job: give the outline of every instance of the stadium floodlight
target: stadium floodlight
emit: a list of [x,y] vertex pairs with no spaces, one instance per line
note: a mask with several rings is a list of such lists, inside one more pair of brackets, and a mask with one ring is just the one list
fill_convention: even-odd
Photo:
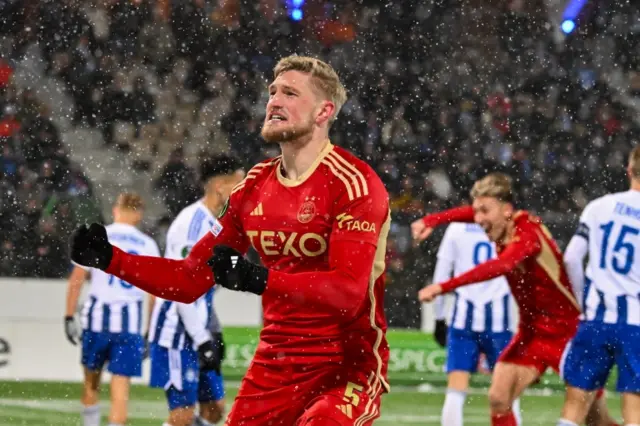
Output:
[[562,31],[566,34],[570,34],[575,28],[575,22],[572,20],[567,19],[562,22],[561,27]]
[[577,24],[580,20],[579,17],[582,10],[588,0],[568,0],[562,15],[562,19],[561,28],[564,34],[570,34],[576,28]]
[[299,21],[303,18],[303,14],[301,9],[293,9],[291,13],[291,18],[295,21]]

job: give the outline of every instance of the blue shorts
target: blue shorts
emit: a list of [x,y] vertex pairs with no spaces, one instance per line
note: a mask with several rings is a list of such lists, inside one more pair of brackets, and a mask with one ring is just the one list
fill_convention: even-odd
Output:
[[142,373],[142,366],[144,346],[144,340],[142,336],[138,334],[123,333],[95,332],[84,330],[82,334],[82,351],[81,362],[88,370],[95,371],[101,370],[108,361],[108,371],[115,375],[130,377],[140,377]]
[[512,337],[512,332],[479,332],[460,330],[449,327],[447,342],[447,356],[446,369],[447,373],[454,371],[463,371],[471,373],[476,373],[480,353],[484,353],[490,370],[492,371],[502,350],[508,345]]
[[621,393],[640,393],[640,326],[635,326],[624,324],[608,324],[600,322],[585,321],[579,324],[576,334],[567,347],[564,358],[561,363],[561,376],[568,385],[588,391],[596,390],[603,387],[606,383],[613,365],[617,365],[618,373],[617,391]]
[[181,350],[168,349],[155,344],[150,344],[151,372],[150,386],[165,389],[170,410],[193,406],[198,402],[203,403],[221,400],[225,396],[222,376],[213,371],[199,372],[197,351],[187,349]]

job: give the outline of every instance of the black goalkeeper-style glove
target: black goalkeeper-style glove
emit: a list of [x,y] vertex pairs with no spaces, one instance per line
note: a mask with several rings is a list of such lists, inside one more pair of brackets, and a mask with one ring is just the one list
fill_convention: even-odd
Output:
[[213,340],[208,340],[203,343],[197,348],[200,371],[214,371],[219,374],[221,373],[221,361],[222,363],[221,352],[222,348],[221,341],[216,341],[215,336]]
[[75,346],[78,342],[80,333],[79,332],[77,325],[73,316],[64,316],[64,324],[65,334],[68,341]]
[[442,348],[446,347],[447,339],[447,335],[448,327],[445,320],[436,320],[435,324],[435,328],[434,335],[436,341]]
[[214,346],[217,352],[217,356],[221,363],[225,358],[226,352],[226,350],[225,345],[222,334],[223,333],[217,332],[213,333],[212,334],[212,338]]
[[247,260],[239,251],[227,246],[220,245],[213,248],[213,256],[209,259],[208,264],[212,269],[215,279],[215,283],[231,290],[250,292],[259,295],[263,293],[266,287],[268,276],[268,269]]
[[97,268],[103,270],[107,269],[111,261],[113,254],[113,247],[108,241],[107,233],[105,227],[97,223],[93,223],[88,227],[83,225],[76,229],[70,238],[70,257],[77,264],[89,267]]

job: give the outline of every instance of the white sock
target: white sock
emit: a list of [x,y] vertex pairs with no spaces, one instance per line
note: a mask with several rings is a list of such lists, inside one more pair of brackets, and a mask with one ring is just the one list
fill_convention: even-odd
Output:
[[512,407],[512,411],[516,419],[517,425],[522,425],[522,418],[520,406],[520,402],[519,398],[513,402]]
[[571,421],[564,419],[559,419],[556,426],[579,426],[579,425]]
[[97,404],[90,406],[85,406],[83,409],[83,426],[100,426],[100,406]]
[[109,423],[108,426],[124,426],[123,424]]
[[170,424],[165,422],[165,424],[164,422],[162,426],[173,426]]
[[624,426],[640,426],[640,424],[627,424]]
[[441,424],[443,426],[463,426],[463,408],[467,393],[451,389],[447,389],[446,395],[442,411]]
[[200,416],[198,415],[197,414],[194,418],[194,420],[192,426],[212,426],[215,424],[211,423]]

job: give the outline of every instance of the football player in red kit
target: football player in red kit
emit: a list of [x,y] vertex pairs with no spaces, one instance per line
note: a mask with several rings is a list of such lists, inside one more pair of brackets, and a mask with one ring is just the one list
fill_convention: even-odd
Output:
[[[380,179],[367,164],[328,141],[329,128],[346,99],[346,92],[334,70],[326,63],[312,58],[292,56],[281,60],[275,68],[262,134],[266,141],[280,144],[282,155],[257,164],[233,190],[228,203],[211,230],[182,261],[131,255],[109,245],[102,226],[95,224],[77,229],[71,241],[72,258],[77,263],[101,268],[154,295],[181,302],[193,302],[215,283],[234,290],[248,291],[262,296],[264,324],[255,356],[242,383],[226,424],[230,426],[287,425],[370,425],[380,414],[380,395],[390,389],[386,377],[389,351],[385,335],[386,325],[383,309],[385,250],[390,221],[388,195]],[[250,245],[257,250],[264,266],[251,263],[244,256]]]
[[[419,294],[420,301],[432,301],[436,296],[452,291],[456,288],[504,275],[519,308],[518,332],[502,353],[494,370],[489,396],[493,426],[516,426],[516,419],[511,410],[512,403],[550,367],[558,373],[564,349],[577,330],[580,306],[575,297],[564,267],[562,255],[550,233],[538,218],[525,211],[514,211],[511,178],[500,173],[492,173],[476,182],[471,192],[474,205],[461,207],[426,216],[412,224],[412,232],[415,239],[421,241],[428,237],[434,227],[453,222],[475,222],[481,225],[489,237],[497,246],[498,258],[485,262],[467,272],[442,283],[435,283],[422,289]],[[591,424],[599,426],[616,425],[608,414],[604,400],[600,398],[592,408]]]

